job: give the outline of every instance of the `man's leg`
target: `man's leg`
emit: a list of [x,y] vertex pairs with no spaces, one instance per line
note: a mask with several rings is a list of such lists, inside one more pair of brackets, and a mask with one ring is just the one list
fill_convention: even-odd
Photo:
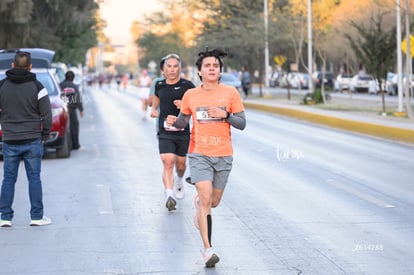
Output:
[[71,108],[73,109],[69,109],[70,121],[70,131],[72,147],[73,149],[77,149],[80,147],[79,140],[79,122],[77,114],[75,109]]
[[176,156],[176,159],[175,168],[177,176],[181,178],[183,177],[186,170],[186,156]]
[[41,220],[43,217],[43,196],[41,179],[40,175],[41,171],[41,162],[43,155],[43,146],[40,139],[36,141],[29,144],[29,148],[28,152],[24,156],[24,161],[26,172],[27,177],[29,184],[29,195],[31,206],[31,210],[30,212],[32,220]]
[[0,198],[0,205],[1,219],[3,220],[12,221],[14,213],[12,206],[14,200],[15,188],[15,184],[17,179],[18,171],[20,160],[20,145],[19,147],[3,143],[3,166],[4,172]]
[[176,175],[174,181],[174,193],[176,198],[179,199],[183,199],[185,195],[184,190],[183,177],[185,173],[186,169],[186,163],[187,157],[186,157],[188,150],[189,142],[190,138],[189,135],[183,135],[179,137],[177,137],[176,144],[176,156],[175,165]]
[[203,245],[205,249],[211,247],[211,244],[209,238],[208,226],[207,217],[209,214],[211,217],[211,207],[213,191],[212,181],[203,181],[198,183],[197,181],[196,186],[199,198],[199,202],[197,214],[197,218],[199,226],[200,234],[202,239]]
[[167,190],[173,188],[174,176],[173,174],[175,161],[175,154],[171,153],[163,153],[159,155],[163,164],[163,168],[162,179],[164,184],[164,188]]
[[204,261],[206,267],[214,267],[217,262],[219,262],[219,257],[213,249],[211,241],[212,237],[212,222],[211,209],[213,198],[213,185],[211,181],[204,181],[196,183],[196,185],[199,198],[199,203],[197,212],[199,228],[204,248],[202,252]]
[[166,203],[166,207],[168,208],[168,212],[176,209],[176,202],[174,198],[174,190],[173,192],[174,184],[174,177],[173,172],[175,161],[175,154],[171,153],[162,153],[160,155],[163,165],[163,169],[162,178],[165,190],[165,195],[167,200]]

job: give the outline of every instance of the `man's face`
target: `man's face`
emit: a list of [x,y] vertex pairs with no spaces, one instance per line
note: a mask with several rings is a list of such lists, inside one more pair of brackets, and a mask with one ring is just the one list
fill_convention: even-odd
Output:
[[173,57],[166,60],[165,61],[163,68],[164,77],[168,80],[173,81],[177,80],[180,78],[181,70],[181,66],[180,61]]
[[202,79],[203,82],[217,82],[220,76],[220,64],[217,58],[215,57],[207,57],[203,59],[200,72]]

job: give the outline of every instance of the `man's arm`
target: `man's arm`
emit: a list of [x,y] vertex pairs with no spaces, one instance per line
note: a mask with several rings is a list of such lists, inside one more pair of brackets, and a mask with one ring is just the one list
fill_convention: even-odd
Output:
[[178,116],[178,117],[173,116],[169,115],[167,118],[167,123],[169,123],[173,126],[177,128],[185,128],[188,124],[191,117],[191,115],[187,115],[180,112]]
[[83,106],[81,94],[79,90],[79,86],[77,85],[75,85],[76,89],[75,87],[75,99],[77,107],[79,110],[81,114],[82,117],[83,115],[83,110],[84,112]]
[[159,114],[158,110],[160,101],[158,96],[154,95],[153,97],[152,95],[152,104],[151,117],[158,117],[159,115]]
[[39,91],[38,93],[39,111],[42,123],[42,137],[44,141],[48,139],[49,137],[50,131],[52,127],[52,118],[51,105],[47,90],[42,85],[39,81],[37,84]]
[[237,129],[242,130],[244,130],[246,126],[246,120],[245,113],[243,110],[242,112],[231,114],[230,113],[227,119],[227,120],[230,124],[232,126]]

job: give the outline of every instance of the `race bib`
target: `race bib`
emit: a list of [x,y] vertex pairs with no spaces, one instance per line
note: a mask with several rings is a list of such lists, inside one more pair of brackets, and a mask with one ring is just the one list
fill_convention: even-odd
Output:
[[171,126],[167,124],[166,120],[164,120],[164,129],[167,131],[171,131],[175,132],[180,131],[184,131],[184,128],[178,128],[174,126]]
[[[209,116],[208,113],[208,107],[198,107],[196,110],[196,118],[200,123],[204,123],[215,122],[224,121],[224,119],[222,118],[214,118]],[[221,109],[226,110],[226,108],[224,107],[220,107]]]

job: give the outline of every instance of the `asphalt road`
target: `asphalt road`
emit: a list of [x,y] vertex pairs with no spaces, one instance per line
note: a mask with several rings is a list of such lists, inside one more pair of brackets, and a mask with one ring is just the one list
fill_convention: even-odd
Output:
[[81,150],[72,152],[70,159],[56,159],[51,152],[44,159],[42,172],[45,212],[55,222],[50,226],[34,228],[29,226],[29,207],[24,167],[20,169],[15,198],[13,227],[0,229],[0,274],[413,274],[414,240],[414,189],[412,185],[414,174],[414,147],[313,125],[251,110],[247,111],[248,124],[245,131],[233,130],[234,154],[234,168],[221,205],[213,211],[213,244],[222,258],[214,269],[204,269],[200,252],[201,242],[198,232],[193,225],[195,188],[186,185],[186,197],[179,202],[177,211],[171,214],[165,209],[161,176],[161,169],[153,121],[140,121],[140,104],[136,90],[118,91],[106,87],[102,90],[94,89],[85,92],[85,116],[81,121]]

